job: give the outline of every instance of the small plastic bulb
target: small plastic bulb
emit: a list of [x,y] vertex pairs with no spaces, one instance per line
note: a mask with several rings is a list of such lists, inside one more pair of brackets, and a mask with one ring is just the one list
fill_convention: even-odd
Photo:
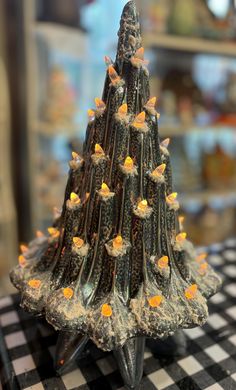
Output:
[[102,305],[101,314],[105,317],[111,317],[112,315],[112,309],[110,305],[108,304],[104,304]]
[[162,301],[163,301],[163,297],[161,296],[157,296],[159,295],[148,298],[149,305],[154,308],[159,307]]
[[198,288],[197,284],[194,284],[192,285],[185,290],[185,297],[190,300],[195,298],[196,294],[197,294]]
[[80,204],[81,201],[80,200],[79,196],[74,192],[73,191],[70,195],[70,201],[75,204]]
[[110,190],[108,186],[107,187],[106,183],[102,183],[101,190],[100,188],[100,193],[104,196],[108,196],[110,194]]
[[79,237],[73,237],[73,242],[75,246],[79,249],[84,245],[84,240]]
[[160,258],[157,263],[159,268],[163,269],[168,267],[169,260],[168,256],[164,256]]
[[146,211],[148,207],[148,205],[147,200],[143,200],[141,201],[140,201],[138,205],[138,209],[142,211]]
[[129,156],[127,157],[126,158],[124,164],[124,166],[127,170],[132,171],[134,167],[134,163],[131,157]]
[[113,241],[113,248],[116,249],[121,249],[123,245],[123,239],[121,235],[118,235]]
[[102,148],[99,144],[95,144],[95,154],[98,155],[104,155],[104,152]]

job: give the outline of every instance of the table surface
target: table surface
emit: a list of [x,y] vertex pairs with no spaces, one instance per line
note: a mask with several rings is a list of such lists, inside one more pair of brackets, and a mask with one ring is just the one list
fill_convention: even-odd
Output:
[[[210,300],[209,307],[210,315],[207,324],[202,327],[184,331],[187,337],[188,348],[185,355],[180,357],[164,357],[157,359],[153,354],[151,350],[147,348],[145,353],[144,372],[141,388],[143,390],[232,390],[236,389],[236,239],[229,239],[223,244],[216,244],[209,247],[209,261],[223,277],[224,282],[222,290]],[[74,389],[85,390],[113,390],[124,389],[122,380],[112,354],[105,353],[99,350],[91,343],[89,353],[85,353],[83,358],[75,362],[68,373],[61,376],[56,376],[53,366],[53,357],[57,335],[52,328],[45,322],[32,317],[19,308],[19,295],[15,294],[0,299],[0,376],[3,388],[13,390],[21,389],[28,390],[70,390]]]

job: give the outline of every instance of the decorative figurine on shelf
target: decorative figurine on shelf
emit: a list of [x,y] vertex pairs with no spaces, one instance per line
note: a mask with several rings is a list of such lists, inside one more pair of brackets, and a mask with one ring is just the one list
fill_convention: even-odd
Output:
[[73,152],[61,215],[56,217],[53,226],[48,229],[49,237],[41,233],[26,247],[22,247],[19,264],[10,274],[12,282],[21,291],[23,308],[37,315],[42,314],[60,333],[56,354],[56,368],[65,367],[84,347],[90,338],[103,351],[113,351],[127,388],[137,388],[142,376],[143,359],[145,338],[161,339],[174,334],[179,329],[203,325],[208,316],[207,299],[219,289],[221,283],[219,278],[207,263],[205,254],[197,256],[193,247],[182,230],[182,219],[178,217],[179,202],[172,186],[170,159],[168,150],[169,138],[160,143],[158,129],[158,114],[155,108],[156,98],[149,97],[149,75],[141,41],[139,21],[134,1],[129,1],[125,7],[121,19],[117,56],[115,62],[106,57],[107,73],[102,100],[95,98],[96,108],[89,111],[89,122],[82,157]]

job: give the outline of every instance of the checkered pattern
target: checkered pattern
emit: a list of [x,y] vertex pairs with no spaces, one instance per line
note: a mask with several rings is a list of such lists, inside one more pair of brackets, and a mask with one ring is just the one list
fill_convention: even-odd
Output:
[[[222,244],[210,246],[209,262],[223,275],[224,285],[222,291],[212,298],[209,303],[210,316],[206,325],[202,328],[197,328],[184,331],[187,337],[188,345],[187,353],[183,356],[178,358],[156,358],[154,352],[147,349],[145,353],[144,374],[141,388],[147,390],[223,390],[231,390],[236,389],[236,239],[231,239]],[[0,320],[1,324],[0,337],[0,376],[3,389],[47,390],[70,390],[74,389],[84,390],[91,389],[95,390],[124,389],[121,377],[112,354],[104,353],[91,344],[80,360],[74,363],[69,372],[61,376],[56,376],[53,367],[53,357],[57,335],[50,326],[42,320],[37,320],[23,312],[19,307],[19,295],[13,295],[0,299]]]

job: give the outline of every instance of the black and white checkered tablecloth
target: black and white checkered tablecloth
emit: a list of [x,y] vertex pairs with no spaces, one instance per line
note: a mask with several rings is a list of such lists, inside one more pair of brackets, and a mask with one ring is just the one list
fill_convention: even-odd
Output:
[[[155,358],[150,350],[146,349],[142,390],[204,390],[236,390],[236,239],[231,239],[222,244],[216,244],[209,248],[209,262],[223,275],[224,283],[223,290],[211,299],[209,305],[210,314],[207,324],[203,327],[184,331],[187,337],[188,347],[186,355],[178,358]],[[0,376],[3,389],[41,390],[45,389],[56,390],[74,389],[86,390],[90,389],[94,390],[123,389],[123,383],[112,354],[104,353],[91,344],[89,353],[85,353],[83,358],[75,363],[69,372],[60,377],[56,375],[53,369],[53,357],[57,335],[49,325],[26,314],[19,307],[19,295],[5,297],[0,299],[0,320],[1,324],[0,343]]]

